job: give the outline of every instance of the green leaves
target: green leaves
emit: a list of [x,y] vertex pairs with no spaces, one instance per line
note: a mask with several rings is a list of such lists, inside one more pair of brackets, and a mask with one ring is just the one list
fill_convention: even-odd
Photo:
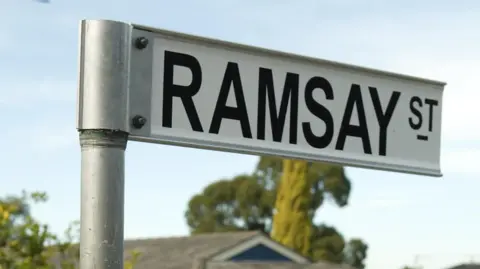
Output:
[[[73,222],[66,231],[63,240],[49,230],[48,226],[39,222],[30,215],[30,205],[34,203],[40,203],[47,202],[48,197],[45,193],[39,192],[28,193],[24,191],[19,197],[11,196],[1,199],[0,197],[0,269],[57,269],[56,264],[60,265],[60,269],[73,269],[78,267],[79,253],[79,221]],[[125,269],[132,269],[140,256],[140,253],[135,252],[131,254],[131,258],[125,262]]]
[[[261,230],[270,234],[275,205],[279,189],[283,166],[283,159],[276,157],[261,157],[254,171],[250,174],[239,175],[230,179],[224,179],[214,182],[207,186],[199,193],[190,199],[185,215],[187,222],[192,234],[246,230]],[[342,167],[323,163],[311,163],[308,168],[305,182],[310,189],[311,195],[308,199],[308,204],[300,196],[295,199],[298,208],[307,207],[310,226],[317,211],[326,201],[330,201],[341,207],[347,206],[351,188],[351,184]],[[312,227],[309,255],[314,261],[325,260],[338,263],[346,262],[360,269],[362,268],[367,248],[363,248],[353,240],[347,244],[342,235],[333,227],[321,224]]]
[[367,255],[368,245],[364,243],[361,239],[356,238],[352,238],[348,243],[345,249],[345,262],[356,268],[361,269],[365,268],[364,260],[365,260]]
[[[230,179],[223,179],[206,186],[204,190],[190,199],[185,216],[192,233],[197,233],[240,230],[246,229],[250,226],[266,225],[266,229],[269,230],[279,183],[282,172],[282,159],[275,157],[261,157],[253,173],[240,175]],[[341,166],[336,166],[320,163],[313,163],[308,170],[307,179],[310,186],[312,195],[309,207],[310,216],[312,220],[318,208],[327,200],[331,200],[340,206],[345,206],[348,202],[351,187],[350,182]]]
[[315,227],[312,237],[311,241],[311,258],[315,261],[324,260],[336,263],[339,263],[343,261],[343,251],[345,246],[345,242],[343,237],[334,227],[322,224]]
[[8,197],[0,200],[0,211],[3,213],[0,219],[0,241],[2,245],[0,249],[0,266],[6,268],[49,268],[49,259],[51,254],[47,246],[56,240],[56,236],[49,231],[48,226],[41,224],[30,215],[29,208],[31,203],[39,203],[47,200],[46,194],[38,192],[29,194],[24,191],[20,197]]
[[133,269],[134,267],[137,263],[141,255],[141,252],[134,250],[130,253],[130,255],[131,257],[125,261],[124,269]]
[[[347,205],[351,189],[351,185],[350,181],[346,175],[343,167],[324,163],[311,163],[308,169],[307,178],[308,183],[311,187],[312,195],[310,210],[312,219],[317,209],[321,207],[326,200],[331,200],[341,207],[346,206]],[[278,157],[261,157],[257,166],[255,173],[262,182],[262,185],[269,189],[276,189],[280,180],[283,167],[283,159]]]
[[187,221],[192,233],[226,232],[246,229],[248,225],[253,225],[266,222],[264,221],[271,217],[273,198],[271,192],[267,191],[260,185],[255,177],[248,175],[240,175],[230,180],[220,180],[209,185],[199,194],[192,197],[188,204],[188,208],[185,214]]

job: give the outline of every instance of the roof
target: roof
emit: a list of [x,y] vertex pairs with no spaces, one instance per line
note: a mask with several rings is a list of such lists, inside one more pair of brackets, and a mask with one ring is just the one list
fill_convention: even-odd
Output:
[[[335,265],[328,263],[318,263],[312,264],[308,259],[277,243],[270,239],[260,232],[228,232],[224,233],[219,233],[205,234],[181,237],[158,238],[129,240],[125,240],[125,257],[128,258],[132,250],[139,251],[141,254],[135,267],[141,269],[156,269],[160,267],[168,269],[351,269],[353,268],[345,265]],[[261,262],[257,261],[247,262],[234,262],[228,261],[228,258],[260,242],[289,257],[296,262]]]
[[480,264],[460,264],[462,265],[457,265],[453,267],[447,268],[450,269],[480,269]]
[[223,233],[205,234],[181,237],[156,238],[135,240],[125,240],[125,256],[128,257],[130,252],[134,250],[141,252],[137,267],[144,269],[157,268],[160,263],[162,268],[175,269],[183,269],[192,268],[198,262],[222,250],[233,246],[258,234],[257,232],[238,232],[234,233]]
[[232,262],[216,262],[209,264],[208,269],[355,269],[347,265],[340,265],[328,263],[321,262],[307,265],[303,264],[283,262],[275,263],[248,262],[242,262],[238,263]]

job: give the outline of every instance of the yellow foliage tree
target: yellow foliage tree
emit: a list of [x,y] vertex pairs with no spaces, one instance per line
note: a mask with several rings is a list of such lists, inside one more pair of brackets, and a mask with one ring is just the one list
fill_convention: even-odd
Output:
[[275,204],[275,212],[273,217],[272,234],[272,238],[282,244],[306,256],[309,256],[310,248],[310,244],[312,233],[312,222],[309,212],[311,201],[311,187],[306,177],[309,164],[305,161],[285,159],[283,162],[283,170]]

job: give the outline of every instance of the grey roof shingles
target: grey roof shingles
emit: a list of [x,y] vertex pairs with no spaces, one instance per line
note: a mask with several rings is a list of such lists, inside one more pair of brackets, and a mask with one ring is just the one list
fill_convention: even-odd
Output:
[[[234,246],[245,240],[255,237],[259,233],[255,232],[237,232],[233,233],[225,233],[205,234],[181,237],[160,238],[152,239],[125,240],[125,255],[127,258],[132,250],[138,250],[141,254],[139,259],[137,268],[146,269],[162,268],[175,269],[189,269],[194,267],[197,262],[201,262],[202,258],[206,258],[223,250]],[[200,263],[196,267],[202,267]]]
[[[130,258],[132,251],[138,251],[140,255],[134,269],[355,269],[347,265],[337,265],[323,262],[302,264],[291,262],[260,262],[256,261],[246,262],[228,262],[210,261],[209,258],[221,253],[245,241],[264,234],[258,232],[231,232],[227,233],[215,233],[180,237],[154,238],[127,240],[124,242],[125,251],[124,255],[126,259]],[[58,256],[54,258],[53,262],[59,265]],[[480,268],[454,268],[457,269],[480,269]]]
[[205,269],[355,269],[347,265],[341,265],[322,262],[310,264],[302,264],[286,262],[225,262],[215,262],[209,264]]
[[455,267],[451,267],[448,269],[480,269],[480,264],[460,264],[462,265],[453,266]]
[[218,254],[231,248],[246,240],[253,238],[262,234],[259,232],[232,232],[228,233],[215,233],[181,237],[129,240],[125,240],[125,257],[128,258],[132,250],[137,250],[141,255],[135,268],[142,269],[156,269],[160,268],[169,269],[352,269],[352,267],[345,265],[336,265],[324,262],[309,264],[302,264],[286,262],[279,263],[253,262],[212,262],[207,260],[214,255]]

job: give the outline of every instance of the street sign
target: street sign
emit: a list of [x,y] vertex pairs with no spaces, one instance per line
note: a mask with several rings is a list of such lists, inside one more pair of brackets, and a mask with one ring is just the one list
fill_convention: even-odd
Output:
[[439,161],[442,99],[445,83],[268,50],[108,20],[83,20],[80,25],[79,68],[79,80],[77,110],[77,127],[81,149],[81,194],[80,269],[122,269],[124,252],[123,239],[124,222],[125,152],[128,140],[177,145],[225,151],[270,155],[432,176],[441,176]]
[[134,42],[131,53],[129,103],[129,115],[132,120],[130,140],[252,154],[269,155],[334,163],[344,165],[441,177],[440,159],[442,96],[446,83],[328,61],[157,29],[134,25],[132,34]]

